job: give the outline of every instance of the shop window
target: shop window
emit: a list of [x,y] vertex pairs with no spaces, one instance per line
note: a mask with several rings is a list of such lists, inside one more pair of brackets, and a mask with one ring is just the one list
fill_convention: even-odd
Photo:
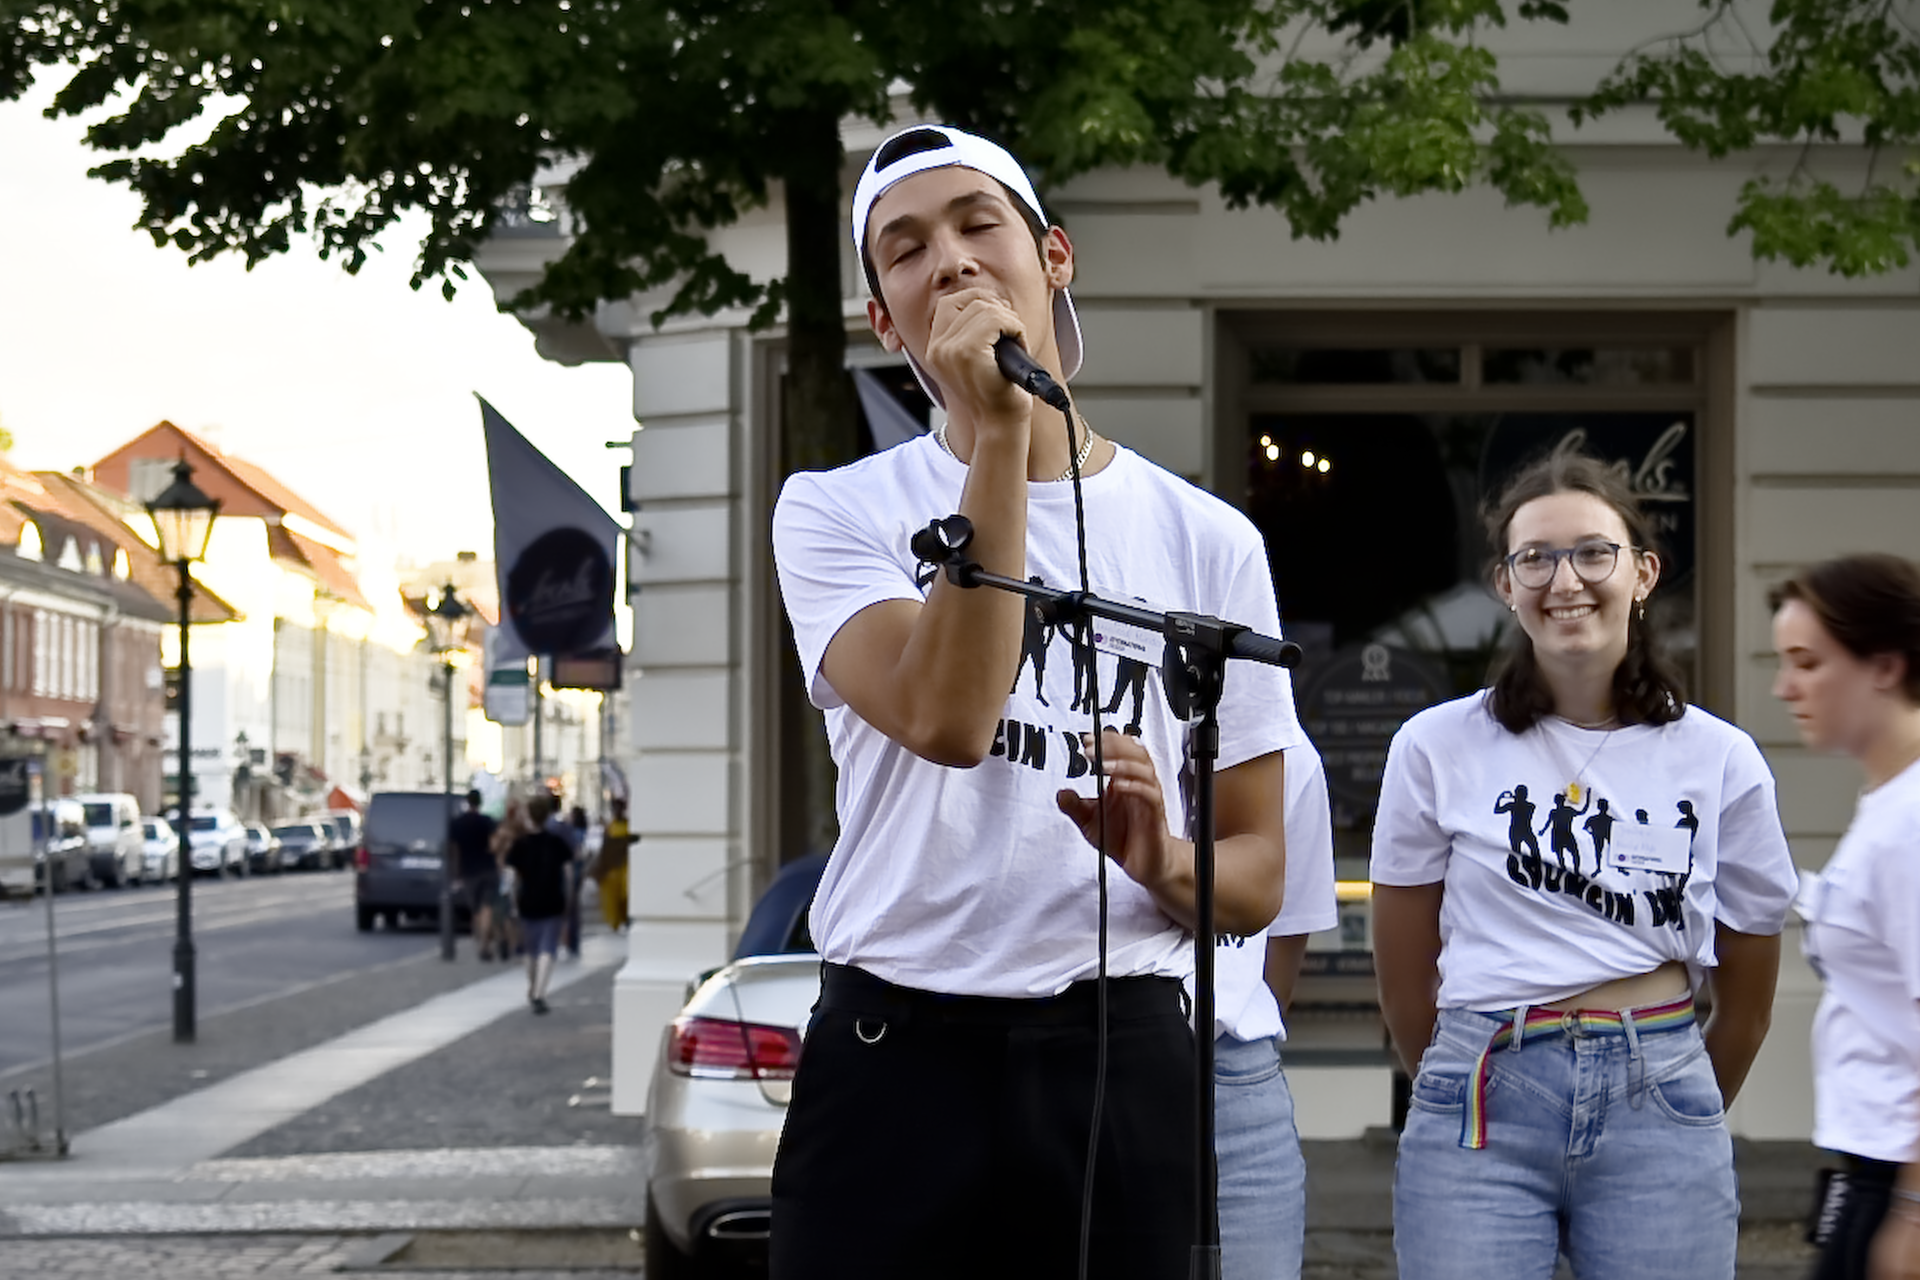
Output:
[[1251,380],[1257,384],[1356,385],[1377,384],[1456,384],[1461,381],[1462,353],[1458,347],[1328,348],[1283,346],[1257,346],[1248,351]]
[[1695,354],[1692,346],[1664,346],[1656,347],[1601,347],[1551,348],[1489,347],[1482,356],[1482,382],[1491,385],[1682,386],[1695,382]]

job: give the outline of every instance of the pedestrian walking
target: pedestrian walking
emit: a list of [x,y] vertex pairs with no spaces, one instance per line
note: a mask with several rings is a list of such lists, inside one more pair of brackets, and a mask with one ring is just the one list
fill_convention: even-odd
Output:
[[465,797],[466,809],[451,821],[450,836],[457,852],[460,899],[469,912],[471,931],[479,961],[491,961],[496,940],[494,910],[499,894],[499,864],[492,848],[492,838],[498,823],[480,810],[482,797],[477,790],[470,790]]
[[631,846],[636,838],[632,835],[627,816],[628,808],[625,799],[615,798],[610,802],[611,816],[604,829],[600,846],[589,871],[595,881],[602,914],[610,930],[617,933],[628,925],[628,883]]
[[545,998],[565,917],[567,897],[567,870],[573,855],[564,838],[549,828],[550,799],[537,795],[527,805],[533,829],[515,839],[506,856],[506,864],[516,873],[516,903],[528,961],[529,1000],[536,1015],[549,1012]]
[[[1398,730],[1389,749],[1373,840],[1374,931],[1382,1010],[1413,1088],[1395,1173],[1395,1243],[1403,1280],[1548,1280],[1563,1248],[1582,1280],[1732,1280],[1739,1213],[1725,1115],[1764,1039],[1773,1000],[1780,932],[1796,883],[1768,769],[1750,736],[1687,702],[1645,616],[1662,568],[1650,524],[1620,472],[1576,452],[1557,451],[1518,473],[1488,512],[1492,584],[1518,624],[1486,690],[1421,711]],[[1685,800],[1695,826],[1613,824],[1592,872],[1581,869],[1572,817],[1602,796],[1611,811],[1673,812]],[[1524,796],[1553,796],[1556,814],[1528,830],[1518,819]],[[1712,1019],[1695,1025],[1694,985],[1711,980]],[[1542,857],[1536,835],[1552,829],[1551,856]]]
[[1311,743],[1303,741],[1285,751],[1285,895],[1280,914],[1267,928],[1243,938],[1227,938],[1216,949],[1215,1137],[1222,1280],[1298,1280],[1303,1260],[1306,1202],[1306,1167],[1295,1122],[1293,1101],[1283,1067],[1284,1021],[1310,934],[1338,925],[1330,803],[1322,759]]
[[580,955],[580,915],[579,908],[581,859],[585,840],[586,817],[583,809],[576,806],[573,812],[580,816],[576,824],[571,813],[563,816],[563,798],[561,793],[549,791],[547,796],[551,812],[544,825],[565,842],[570,852],[566,873],[566,894],[561,944],[569,958],[578,959]]
[[[825,712],[837,770],[840,832],[811,912],[824,978],[774,1165],[770,1270],[774,1280],[1071,1276],[1088,1240],[1087,1274],[1107,1280],[1185,1275],[1192,1241],[1195,1061],[1181,983],[1192,973],[1193,859],[1180,780],[1187,736],[1150,671],[1138,738],[1094,727],[1116,664],[1074,626],[1036,637],[1021,598],[920,576],[906,533],[957,510],[974,524],[969,556],[995,575],[1079,584],[1076,489],[1083,497],[1093,592],[1223,616],[1272,634],[1279,625],[1265,545],[1242,513],[1013,386],[998,370],[995,347],[1011,337],[1063,387],[1081,361],[1070,239],[1047,219],[1019,162],[996,144],[954,128],[907,128],[879,146],[856,188],[850,227],[873,293],[867,315],[881,345],[903,356],[948,416],[938,432],[834,471],[790,476],[773,513],[775,563],[811,700]],[[1283,750],[1299,740],[1286,673],[1245,663],[1231,672],[1219,719],[1217,926],[1255,932],[1278,913],[1284,873]],[[1044,641],[1082,657],[1035,663],[1031,647]],[[1100,868],[1109,865],[1107,913],[1101,916]],[[1041,685],[1021,679],[1023,652]]]
[[536,829],[528,816],[525,800],[510,798],[503,818],[497,827],[491,841],[491,847],[496,863],[501,869],[495,908],[498,938],[497,953],[501,961],[509,961],[524,951],[516,905],[515,872],[506,863],[506,855],[516,840]]
[[1824,562],[1794,576],[1771,593],[1779,668],[1774,687],[1809,747],[1849,755],[1860,766],[1864,788],[1849,826],[1822,871],[1808,877],[1801,899],[1806,955],[1825,985],[1814,1023],[1815,1145],[1840,1155],[1845,1166],[1830,1179],[1815,1222],[1821,1250],[1813,1280],[1913,1280],[1920,1275],[1920,567],[1891,555],[1855,555]]

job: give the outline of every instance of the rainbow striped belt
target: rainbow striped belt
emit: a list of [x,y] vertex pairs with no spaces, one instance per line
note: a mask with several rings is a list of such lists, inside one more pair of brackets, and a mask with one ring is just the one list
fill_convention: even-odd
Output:
[[1492,1053],[1510,1046],[1519,1048],[1527,1039],[1545,1035],[1590,1036],[1626,1035],[1638,1060],[1638,1036],[1676,1030],[1695,1024],[1695,1006],[1691,994],[1670,1003],[1623,1011],[1601,1010],[1557,1010],[1525,1006],[1488,1015],[1504,1020],[1478,1058],[1466,1105],[1461,1146],[1478,1151],[1486,1146],[1486,1095]]

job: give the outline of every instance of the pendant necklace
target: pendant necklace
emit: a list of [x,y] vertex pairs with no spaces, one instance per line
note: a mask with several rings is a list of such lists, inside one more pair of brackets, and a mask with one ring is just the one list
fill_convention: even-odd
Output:
[[[1084,468],[1093,448],[1094,436],[1090,427],[1082,417],[1078,420],[1084,433],[1084,439],[1071,465],[1056,479],[1055,483],[1066,481],[1072,478],[1075,471]],[[936,441],[945,452],[956,461],[960,461],[947,439],[947,423],[944,419],[935,433]]]
[[[1604,729],[1605,733],[1578,769],[1567,771],[1569,779],[1563,790],[1567,804],[1580,806],[1585,792],[1580,780],[1584,775],[1621,725],[1617,717],[1611,717],[1596,723],[1582,723],[1563,716],[1554,717],[1571,727],[1591,732]],[[1558,745],[1551,733],[1544,733],[1555,763],[1564,765]]]

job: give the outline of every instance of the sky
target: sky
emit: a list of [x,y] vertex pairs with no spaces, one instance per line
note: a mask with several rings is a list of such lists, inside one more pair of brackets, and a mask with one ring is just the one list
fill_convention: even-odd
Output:
[[43,84],[21,102],[0,103],[0,422],[14,437],[13,462],[39,470],[85,466],[165,418],[265,467],[361,541],[363,558],[439,561],[467,549],[492,558],[491,511],[477,391],[593,496],[617,514],[618,469],[629,456],[605,443],[632,437],[631,378],[623,364],[565,367],[541,359],[527,329],[495,310],[491,292],[475,274],[448,303],[432,283],[415,294],[406,283],[418,244],[394,234],[356,277],[318,258],[307,241],[247,272],[238,257],[189,267],[185,254],[132,229],[139,202],[122,186],[85,176],[108,157],[83,145],[81,123],[42,117],[50,92]]

